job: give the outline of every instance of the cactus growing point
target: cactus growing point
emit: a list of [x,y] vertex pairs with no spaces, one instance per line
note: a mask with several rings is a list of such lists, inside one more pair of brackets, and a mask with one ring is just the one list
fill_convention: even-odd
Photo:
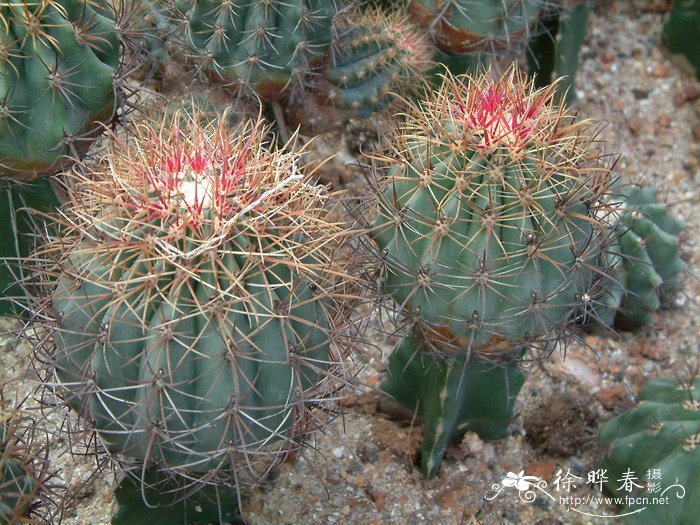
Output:
[[80,184],[65,213],[62,235],[35,254],[35,262],[42,267],[49,297],[36,307],[52,325],[55,344],[37,349],[52,366],[58,384],[57,393],[93,424],[110,454],[210,483],[227,481],[235,490],[255,483],[278,461],[297,448],[320,421],[313,407],[325,407],[324,398],[343,382],[347,301],[353,281],[347,266],[352,258],[340,243],[349,234],[324,206],[328,197],[326,190],[310,185],[300,166],[300,152],[293,143],[278,151],[267,147],[267,129],[258,121],[229,129],[224,115],[204,125],[196,114],[187,120],[178,113],[138,126],[128,144],[116,143],[100,168],[86,177],[75,174]]

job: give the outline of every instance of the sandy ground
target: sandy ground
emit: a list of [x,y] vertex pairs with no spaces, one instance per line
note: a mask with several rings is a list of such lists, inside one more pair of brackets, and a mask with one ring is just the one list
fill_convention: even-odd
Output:
[[[369,352],[361,378],[367,385],[363,393],[344,400],[344,414],[316,439],[316,446],[292,464],[284,464],[275,478],[253,494],[244,511],[250,524],[322,524],[329,523],[386,524],[441,524],[494,523],[551,525],[561,523],[616,523],[615,519],[594,518],[583,513],[614,516],[619,510],[602,504],[568,505],[558,497],[602,496],[584,481],[603,452],[596,439],[598,425],[633,404],[634,395],[646,380],[662,375],[682,375],[698,362],[698,299],[700,288],[693,271],[700,255],[695,236],[699,222],[695,209],[700,199],[700,87],[694,79],[677,69],[658,47],[663,15],[650,9],[659,2],[601,2],[593,17],[579,72],[578,91],[582,117],[603,118],[610,122],[603,132],[610,151],[620,155],[615,171],[623,182],[636,181],[662,186],[675,212],[686,218],[690,226],[684,245],[690,269],[683,292],[658,317],[653,328],[643,333],[621,333],[619,338],[585,335],[585,344],[572,344],[565,356],[561,351],[529,370],[529,376],[518,403],[509,438],[485,443],[472,433],[450,448],[439,474],[433,481],[424,481],[413,464],[420,446],[420,429],[395,423],[377,410],[378,396],[372,390],[382,378],[380,351],[385,359],[396,340],[377,332],[369,334],[374,350]],[[91,475],[94,463],[70,458],[65,440],[54,439],[54,462],[76,504],[64,514],[64,524],[109,524],[112,474],[100,475],[97,482],[86,487],[82,484]],[[523,471],[547,481],[552,498],[539,491],[531,501],[520,499],[517,490],[493,488],[511,473]],[[0,358],[8,380],[21,374],[27,364],[28,346],[6,334],[0,337]],[[571,491],[557,490],[553,483],[559,470],[582,478]],[[25,382],[11,387],[27,393],[34,386]],[[0,332],[12,323],[3,321]]]

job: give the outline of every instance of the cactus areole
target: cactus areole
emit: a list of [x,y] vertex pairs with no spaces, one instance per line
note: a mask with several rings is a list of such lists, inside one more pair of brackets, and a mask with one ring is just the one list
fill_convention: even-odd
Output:
[[338,367],[339,318],[335,305],[344,268],[338,243],[345,230],[327,219],[324,190],[309,185],[307,176],[298,171],[299,153],[292,148],[270,152],[264,142],[267,131],[259,122],[227,130],[225,116],[203,127],[195,120],[182,128],[183,116],[174,116],[157,132],[151,123],[138,128],[133,144],[108,154],[105,171],[81,180],[81,190],[71,206],[65,235],[43,251],[45,258],[53,259],[56,284],[51,297],[57,320],[53,359],[63,398],[95,425],[108,451],[151,464],[214,476],[227,471],[236,484],[256,479],[311,429],[310,405],[318,405]]
[[373,234],[386,262],[385,288],[407,316],[417,322],[424,337],[443,350],[473,350],[488,354],[511,352],[536,344],[545,347],[567,332],[571,320],[597,288],[597,259],[603,249],[604,225],[597,217],[596,204],[610,185],[610,172],[586,124],[572,122],[552,101],[553,87],[537,91],[514,69],[499,80],[491,80],[489,72],[477,79],[447,77],[439,92],[408,112],[407,120],[396,132],[392,154],[378,159],[385,164],[386,174]]

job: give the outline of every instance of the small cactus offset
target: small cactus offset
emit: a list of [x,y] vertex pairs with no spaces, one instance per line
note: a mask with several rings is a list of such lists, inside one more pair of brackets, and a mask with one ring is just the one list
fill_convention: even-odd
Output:
[[298,125],[303,129],[318,132],[336,129],[352,118],[367,118],[376,113],[385,110],[400,96],[422,84],[422,75],[432,64],[431,59],[434,49],[431,41],[403,15],[396,13],[388,15],[377,9],[364,14],[342,17],[334,24],[334,37],[323,72],[310,80],[308,92],[286,106],[291,124]]
[[414,20],[424,28],[434,34],[437,43],[440,48],[451,53],[493,53],[512,46],[514,42],[525,41],[543,6],[543,0],[410,0],[408,10]]
[[[384,289],[416,328],[420,340],[446,358],[475,355],[510,362],[529,350],[551,351],[553,344],[570,333],[572,321],[587,304],[587,297],[597,297],[600,277],[599,261],[605,249],[605,226],[596,203],[608,192],[612,179],[604,156],[595,141],[590,122],[574,122],[552,101],[554,86],[537,91],[514,67],[499,80],[491,80],[489,72],[475,79],[448,76],[440,90],[408,112],[405,123],[397,128],[391,153],[377,159],[385,165],[386,177],[379,195],[379,212],[372,233],[386,264]],[[405,368],[390,367],[391,383],[400,381]],[[435,475],[437,466],[423,463],[427,475]],[[442,425],[444,433],[454,431]]]
[[[633,503],[635,496],[649,496],[650,503],[642,505],[635,503],[625,508],[625,522],[636,525],[666,523],[670,525],[691,525],[698,522],[698,495],[700,488],[700,380],[697,376],[687,381],[668,377],[649,381],[642,389],[638,397],[638,405],[604,424],[600,430],[600,440],[612,448],[599,466],[607,471],[607,478],[611,481],[605,485],[616,496],[630,496]],[[632,494],[618,480],[622,480],[626,472],[632,474],[635,479]],[[651,496],[660,496],[661,490],[671,500],[664,504],[653,503]],[[659,491],[647,492],[650,483],[657,483]],[[654,470],[658,472],[660,478],[648,475]],[[672,484],[677,487],[666,491]]]
[[103,123],[112,120],[117,103],[114,82],[120,59],[120,44],[114,22],[115,14],[109,2],[102,0],[21,0],[17,2],[0,1],[0,134],[0,174],[26,180],[57,172],[70,163],[70,157],[78,157],[85,153],[95,139],[104,129]]
[[311,73],[318,70],[327,55],[332,35],[332,27],[336,14],[343,6],[341,0],[237,0],[223,2],[219,0],[171,0],[174,15],[184,20],[187,42],[193,52],[193,58],[203,73],[267,100],[273,100],[292,95],[299,90],[303,91]]
[[339,22],[336,27],[338,36],[332,43],[329,66],[325,69],[324,78],[329,84],[329,92],[323,93],[329,104],[360,117],[367,117],[373,113],[385,109],[393,99],[393,95],[398,94],[420,83],[420,73],[429,68],[432,51],[431,42],[404,17],[398,14],[390,15],[377,11],[357,17],[349,17]]
[[93,424],[110,454],[172,475],[183,473],[189,481],[200,478],[206,483],[228,483],[235,491],[258,482],[281,458],[297,449],[322,418],[311,409],[325,406],[323,399],[342,384],[346,346],[347,299],[351,297],[350,252],[341,244],[350,231],[331,218],[326,190],[308,184],[311,174],[300,171],[301,153],[292,142],[279,151],[270,149],[265,139],[269,131],[258,121],[229,128],[225,115],[203,124],[195,111],[188,120],[177,114],[137,126],[129,144],[116,143],[102,166],[85,177],[77,175],[80,190],[73,195],[60,236],[34,256],[48,288],[47,299],[36,304],[42,318],[53,317],[54,346],[37,347],[44,361],[52,363],[60,396]]
[[614,238],[606,255],[613,269],[613,283],[608,294],[602,297],[602,303],[595,313],[601,322],[610,326],[615,322],[624,327],[651,326],[655,312],[659,309],[664,298],[680,289],[680,276],[687,266],[681,257],[678,238],[686,228],[686,223],[671,214],[664,203],[658,201],[656,187],[631,187],[617,195],[611,197],[612,220],[615,230],[613,234]]

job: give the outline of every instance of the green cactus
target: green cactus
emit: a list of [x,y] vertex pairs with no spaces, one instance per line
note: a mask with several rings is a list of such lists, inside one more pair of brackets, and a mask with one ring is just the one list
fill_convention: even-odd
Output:
[[432,354],[418,333],[414,333],[404,339],[390,356],[388,365],[389,375],[381,385],[381,390],[422,419],[424,428],[421,459],[422,472],[430,479],[437,474],[447,446],[468,431],[476,432],[484,439],[494,439],[506,436],[513,414],[516,398],[525,380],[524,374],[513,364],[499,366],[475,356],[470,357],[463,355],[449,356]]
[[596,313],[598,319],[610,327],[614,322],[628,327],[651,326],[654,314],[658,310],[664,297],[680,289],[680,275],[686,267],[679,250],[679,237],[686,227],[684,222],[670,214],[665,204],[657,201],[658,190],[653,187],[632,187],[611,198],[611,205],[614,210],[613,214],[615,242],[611,244],[607,256],[614,270],[610,292],[604,298]]
[[386,15],[380,11],[371,12],[337,21],[334,27],[334,37],[328,59],[322,74],[315,78],[306,95],[286,104],[287,122],[302,129],[317,133],[339,128],[352,118],[367,118],[376,113],[384,110],[401,95],[421,84],[421,74],[430,67],[433,47],[430,41],[401,14]]
[[194,52],[199,67],[205,73],[223,81],[255,93],[265,100],[273,100],[293,94],[298,90],[303,90],[310,75],[320,67],[328,52],[333,31],[333,20],[343,3],[339,0],[236,0],[225,2],[217,0],[173,0],[176,14],[186,19],[187,39]]
[[0,2],[0,140],[0,174],[26,180],[57,172],[70,163],[70,158],[84,154],[115,113],[116,99],[114,80],[120,57],[120,45],[115,28],[114,17],[110,3],[104,0],[21,0],[17,2]]
[[27,466],[20,463],[8,450],[4,425],[0,429],[0,441],[2,445],[2,454],[0,458],[0,523],[9,525],[20,522],[28,516],[31,503],[35,495],[37,483],[27,471]]
[[134,129],[132,147],[115,145],[106,163],[108,170],[84,179],[67,210],[61,236],[34,257],[43,262],[56,319],[55,348],[37,348],[53,363],[63,399],[93,423],[109,453],[172,472],[203,477],[210,483],[227,481],[239,488],[255,483],[281,458],[297,448],[314,425],[311,411],[330,390],[326,377],[339,380],[345,310],[338,305],[351,294],[340,289],[351,282],[340,242],[349,232],[328,218],[333,211],[324,209],[325,191],[307,184],[309,175],[299,173],[300,153],[292,148],[272,151],[266,148],[268,130],[259,121],[229,130],[225,115],[204,126],[197,114],[185,120],[178,114]]
[[324,78],[331,87],[323,95],[331,105],[363,118],[386,108],[393,99],[393,94],[399,94],[407,88],[419,84],[419,74],[428,67],[432,52],[430,42],[400,15],[388,16],[379,11],[351,18],[335,27],[339,37],[333,41],[329,66],[325,69]]
[[560,1],[545,9],[539,23],[541,27],[536,31],[528,43],[528,61],[530,74],[534,74],[537,87],[542,87],[552,82],[552,76],[563,79],[558,83],[558,88],[561,95],[566,95],[565,99],[568,104],[576,99],[575,81],[579,63],[579,55],[586,33],[588,19],[592,8],[592,0],[579,0],[573,3],[565,2],[571,7],[564,7]]
[[543,0],[410,0],[407,11],[419,25],[434,34],[437,44],[441,49],[454,53],[492,53],[511,47],[513,43],[525,39],[540,13],[543,5]]
[[697,31],[700,26],[700,0],[675,0],[669,17],[663,28],[663,44],[669,52],[676,56],[682,57],[680,62],[683,67],[700,79],[700,42],[697,37]]
[[25,183],[0,178],[0,224],[6,225],[5,234],[0,237],[0,316],[21,313],[18,304],[25,298],[21,283],[26,275],[21,261],[30,255],[35,243],[33,237],[42,232],[40,214],[54,212],[60,205],[48,178]]
[[[696,377],[686,382],[669,377],[650,381],[643,387],[638,397],[639,404],[634,408],[623,413],[600,427],[600,440],[612,447],[599,466],[607,471],[608,483],[604,486],[616,496],[639,496],[658,497],[672,484],[680,488],[667,490],[664,495],[669,497],[667,504],[650,502],[643,505],[636,503],[627,506],[624,511],[626,523],[637,525],[665,523],[669,525],[691,525],[697,523],[698,515],[697,503],[700,492],[700,433],[700,378]],[[627,471],[636,478],[634,486],[625,487],[620,482]],[[659,492],[649,492],[650,483],[658,483]],[[660,474],[661,480],[649,474],[655,470]],[[634,489],[631,493],[626,488]]]
[[399,305],[417,319],[422,331],[432,339],[474,350],[521,347],[549,338],[567,324],[584,294],[590,292],[601,246],[603,222],[596,219],[592,203],[609,185],[610,179],[577,167],[586,150],[574,156],[567,149],[584,143],[581,129],[574,124],[565,135],[558,130],[564,119],[550,103],[552,89],[535,92],[513,71],[495,83],[485,75],[478,80],[447,79],[445,86],[412,114],[408,125],[399,130],[397,144],[398,160],[390,165],[373,235],[388,264],[385,288]]
[[[517,361],[523,351],[536,348],[548,351],[554,342],[568,334],[574,317],[586,306],[586,297],[597,296],[600,257],[605,248],[605,225],[596,204],[611,185],[610,171],[591,147],[591,134],[583,124],[572,123],[552,101],[553,86],[537,92],[514,68],[499,80],[491,80],[489,72],[476,79],[447,76],[440,90],[409,111],[405,121],[396,131],[390,155],[381,156],[387,174],[379,193],[379,213],[372,232],[386,265],[384,288],[416,328],[425,346],[449,356],[478,354],[496,360]],[[423,470],[432,475],[437,467],[434,462]],[[401,368],[390,368],[392,376],[401,377]],[[459,420],[452,414],[444,422]],[[454,435],[451,428],[443,432]]]
[[245,524],[240,515],[238,494],[233,490],[215,486],[205,487],[193,494],[188,492],[186,488],[174,485],[173,481],[155,472],[148,471],[143,479],[128,472],[115,490],[115,511],[112,516],[111,525],[183,525],[206,524]]

